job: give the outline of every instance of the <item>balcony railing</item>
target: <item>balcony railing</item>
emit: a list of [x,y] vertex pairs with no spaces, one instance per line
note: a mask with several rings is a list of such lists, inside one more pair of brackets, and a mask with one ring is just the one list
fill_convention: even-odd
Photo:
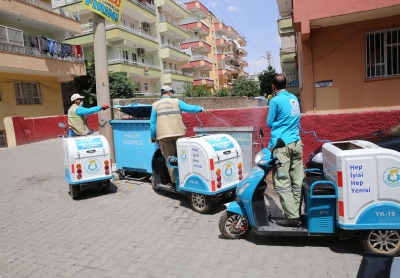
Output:
[[160,15],[159,17],[159,21],[162,22],[168,22],[177,27],[180,28],[179,25],[179,20],[174,20],[174,19],[167,16]]
[[52,0],[52,6],[56,8],[57,7],[69,5],[71,4],[78,3],[82,2],[82,0]]
[[156,14],[154,5],[146,2],[140,2],[137,0],[128,0],[130,1],[144,9],[155,15]]
[[193,55],[192,57],[192,61],[200,60],[204,60],[209,62],[212,63],[212,60],[208,57],[204,55]]
[[[151,36],[141,31],[138,31],[133,29],[126,26],[120,25],[118,26],[114,24],[106,24],[106,30],[108,30],[118,28],[131,33],[153,41],[154,42],[158,43],[158,42],[157,38]],[[93,31],[93,27],[92,23],[86,23],[88,24],[83,24],[81,25],[82,31],[83,34],[92,33]]]
[[185,4],[179,0],[171,0],[174,2],[184,10],[189,13],[190,12],[187,8]]
[[291,12],[284,12],[286,13],[282,13],[279,15],[279,19],[288,18],[289,18],[293,15],[292,14]]
[[179,71],[171,69],[165,69],[163,72],[168,74],[169,73],[183,75],[193,77],[193,73],[188,73],[181,71]]
[[170,48],[185,54],[187,54],[186,52],[177,47],[170,44],[163,44],[162,43],[161,48]]
[[128,64],[145,68],[151,69],[160,70],[160,68],[161,67],[150,64],[143,63],[137,62],[128,59],[122,58],[120,58],[116,57],[118,58],[113,58],[108,60],[108,65],[119,64],[127,63]]
[[53,9],[52,5],[43,1],[39,0],[19,0],[20,2],[24,2],[42,9],[61,15],[75,20],[79,20],[79,15],[65,10],[60,8]]
[[283,73],[286,77],[287,82],[288,86],[288,87],[293,86],[298,86],[298,71],[297,71],[295,66],[290,66],[288,67],[283,67],[282,70]]
[[226,36],[221,34],[216,34],[215,38],[218,39],[223,39],[228,40],[230,39]]
[[181,43],[181,44],[195,42],[202,42],[208,45],[210,45],[206,40],[199,38],[192,38],[194,39],[190,39],[186,41],[182,42]]
[[66,57],[64,58],[53,56],[48,53],[44,53],[40,51],[37,48],[33,47],[17,45],[10,44],[2,42],[0,42],[0,50],[28,56],[32,56],[42,58],[46,58],[58,60],[62,61],[77,62],[83,63],[85,58],[81,57]]

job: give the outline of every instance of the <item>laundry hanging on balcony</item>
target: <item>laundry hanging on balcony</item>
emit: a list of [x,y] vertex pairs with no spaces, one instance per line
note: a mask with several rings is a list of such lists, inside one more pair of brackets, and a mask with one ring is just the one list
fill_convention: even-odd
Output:
[[70,57],[79,58],[83,56],[82,47],[79,45],[72,45],[53,40],[43,36],[40,36],[36,38],[36,42],[38,43],[37,47],[41,52],[53,54],[51,55],[56,56],[63,58]]

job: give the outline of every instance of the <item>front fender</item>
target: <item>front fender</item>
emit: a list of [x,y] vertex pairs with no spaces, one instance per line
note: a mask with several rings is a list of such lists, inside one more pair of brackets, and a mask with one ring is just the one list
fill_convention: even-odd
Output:
[[237,202],[235,201],[233,202],[229,202],[231,203],[223,204],[227,207],[227,211],[238,214],[244,217],[247,216],[247,213],[244,207],[241,202]]

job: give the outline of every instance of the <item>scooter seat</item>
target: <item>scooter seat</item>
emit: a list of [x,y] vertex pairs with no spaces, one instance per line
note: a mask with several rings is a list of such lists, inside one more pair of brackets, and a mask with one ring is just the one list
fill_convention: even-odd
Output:
[[[335,195],[335,188],[332,184],[328,183],[322,183],[315,185],[313,189],[313,195]],[[323,177],[319,176],[310,176],[312,177],[308,177],[304,178],[303,182],[303,186],[309,196],[310,194],[310,188],[313,183],[319,181],[326,181],[328,180]]]

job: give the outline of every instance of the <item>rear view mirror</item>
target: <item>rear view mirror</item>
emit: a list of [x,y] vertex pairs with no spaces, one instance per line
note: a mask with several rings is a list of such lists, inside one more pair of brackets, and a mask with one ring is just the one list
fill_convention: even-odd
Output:
[[60,123],[58,124],[59,126],[60,127],[64,129],[66,128],[66,125],[63,123]]
[[263,129],[264,128],[260,127],[260,132],[259,130],[260,134],[260,137],[264,137],[264,134]]

